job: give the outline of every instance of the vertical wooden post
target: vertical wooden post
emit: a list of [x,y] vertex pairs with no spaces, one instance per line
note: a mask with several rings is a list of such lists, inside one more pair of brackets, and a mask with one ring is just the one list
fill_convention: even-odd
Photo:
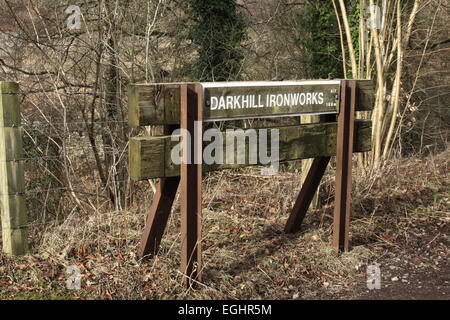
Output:
[[27,233],[25,227],[27,220],[27,215],[24,197],[24,174],[23,161],[22,138],[20,126],[20,107],[18,95],[19,87],[17,83],[11,82],[0,82],[0,205],[2,228],[2,232],[3,252],[14,255],[21,255],[28,252]]
[[[180,127],[182,131],[182,139],[183,153],[181,167],[180,207],[181,213],[181,271],[189,277],[186,282],[187,286],[191,284],[190,279],[200,281],[202,269],[202,246],[201,248],[202,230],[202,118],[203,96],[201,84],[187,84],[181,86],[181,112]],[[186,152],[190,157],[185,157]]]
[[336,161],[336,188],[334,212],[333,235],[333,246],[336,251],[348,250],[349,242],[349,231],[351,206],[352,172],[352,162],[353,146],[354,124],[356,97],[356,82],[344,80],[341,85],[341,90],[340,109],[338,119],[337,146]]

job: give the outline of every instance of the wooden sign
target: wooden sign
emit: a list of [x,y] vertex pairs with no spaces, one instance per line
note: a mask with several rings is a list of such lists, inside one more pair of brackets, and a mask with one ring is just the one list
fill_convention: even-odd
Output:
[[[350,198],[352,186],[352,156],[354,152],[363,152],[371,150],[371,120],[355,120],[355,112],[371,110],[374,103],[374,86],[371,80],[332,80],[313,81],[170,84],[131,85],[129,89],[129,125],[164,125],[165,136],[141,137],[130,138],[129,158],[131,178],[137,180],[159,178],[159,184],[155,193],[139,248],[139,256],[155,255],[158,251],[177,191],[180,185],[181,244],[181,270],[186,276],[186,285],[192,285],[196,281],[201,281],[202,266],[202,172],[254,165],[268,164],[264,161],[249,161],[251,155],[255,155],[258,148],[265,151],[269,150],[268,144],[256,138],[267,137],[267,131],[263,134],[261,129],[246,139],[247,133],[243,130],[236,136],[242,143],[234,149],[234,139],[223,139],[230,132],[217,132],[219,143],[213,153],[235,159],[241,157],[242,162],[209,162],[202,152],[207,150],[203,139],[207,132],[201,122],[254,118],[296,116],[306,114],[336,114],[336,117],[324,117],[324,122],[318,123],[270,128],[276,137],[270,148],[272,156],[275,149],[276,162],[314,158],[285,226],[285,232],[297,232],[300,227],[332,156],[336,155],[336,184],[333,226],[333,247],[339,251],[347,250],[349,242],[349,225],[351,213]],[[174,161],[173,152],[180,136],[170,135],[177,126],[183,134],[181,156],[195,155],[201,161]]]
[[[340,92],[340,80],[316,80],[312,81],[246,82],[232,82],[200,83],[203,89],[203,121],[213,121],[249,118],[256,118],[290,116],[305,114],[320,114],[339,113],[338,103]],[[133,126],[158,125],[180,124],[180,88],[183,83],[164,83],[160,84],[135,84],[128,87],[128,103],[129,123]],[[368,111],[372,109],[374,102],[374,91],[373,80],[356,80],[357,88],[355,105],[356,111]]]
[[219,83],[206,83],[202,84],[203,90],[203,117],[204,121],[212,121],[229,120],[249,118],[259,118],[300,115],[312,113],[317,114],[338,113],[338,101],[339,97],[340,81],[287,81],[285,82],[241,82]]

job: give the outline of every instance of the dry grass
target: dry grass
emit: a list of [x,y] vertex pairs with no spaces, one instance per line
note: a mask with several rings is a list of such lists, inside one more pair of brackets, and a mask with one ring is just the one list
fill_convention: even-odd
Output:
[[[88,216],[73,213],[61,224],[40,229],[39,240],[33,246],[31,255],[16,258],[0,256],[0,298],[31,299],[49,298],[62,299],[291,299],[317,299],[329,297],[345,297],[345,293],[365,283],[365,266],[381,258],[391,250],[407,250],[423,243],[413,236],[418,225],[444,227],[427,235],[427,244],[431,238],[437,244],[442,243],[449,220],[449,150],[441,154],[423,159],[399,160],[386,166],[383,171],[371,176],[355,173],[354,194],[354,213],[351,232],[352,250],[338,256],[329,246],[331,234],[333,177],[331,169],[321,193],[324,207],[309,214],[300,233],[288,236],[281,231],[299,188],[299,173],[286,172],[272,177],[260,176],[255,169],[220,172],[209,175],[205,180],[204,213],[204,254],[205,260],[204,281],[194,289],[185,289],[181,284],[182,276],[179,271],[179,208],[176,204],[163,240],[160,254],[154,260],[140,261],[135,254],[145,219],[146,207],[125,212],[92,212]],[[82,271],[83,286],[80,291],[65,290],[66,267],[72,264],[78,265]]]

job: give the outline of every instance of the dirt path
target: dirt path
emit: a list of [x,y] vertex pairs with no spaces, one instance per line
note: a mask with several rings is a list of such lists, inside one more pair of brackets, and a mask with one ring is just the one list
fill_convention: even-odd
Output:
[[418,222],[412,230],[406,228],[402,231],[407,234],[412,245],[396,248],[391,248],[378,260],[381,276],[381,288],[369,290],[365,282],[367,278],[363,272],[357,281],[358,285],[338,296],[342,299],[395,300],[450,300],[450,292],[449,235],[449,228],[447,224],[436,224],[424,221],[423,225]]
[[368,290],[367,287],[361,286],[356,289],[356,299],[397,300],[446,300],[450,299],[450,268],[448,264],[440,264],[432,268],[425,268],[420,270],[416,270],[412,272],[410,268],[400,267],[397,269],[390,269],[389,266],[387,272],[382,271],[386,268],[382,268],[381,285],[381,290]]

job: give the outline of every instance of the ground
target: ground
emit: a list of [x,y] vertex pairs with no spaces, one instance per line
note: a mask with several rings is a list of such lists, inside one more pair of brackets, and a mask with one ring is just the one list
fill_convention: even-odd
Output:
[[[274,176],[261,176],[257,169],[226,171],[210,174],[205,180],[204,212],[205,228],[204,255],[205,261],[204,280],[195,288],[186,289],[182,285],[183,276],[179,271],[179,208],[176,204],[158,256],[150,260],[141,260],[135,255],[148,208],[135,208],[120,212],[94,213],[88,216],[73,212],[61,224],[30,230],[31,254],[24,257],[0,256],[0,298],[7,299],[450,299],[449,237],[450,203],[449,150],[437,155],[430,155],[424,158],[400,159],[393,161],[377,172],[354,171],[353,202],[353,214],[351,220],[351,250],[338,255],[330,248],[334,173],[330,168],[325,176],[320,196],[324,207],[309,212],[300,233],[287,235],[283,233],[283,226],[299,188],[299,176],[294,165],[284,167],[282,173]],[[81,269],[82,285],[80,290],[66,290],[67,268],[72,264]],[[377,263],[381,268],[381,289],[368,290],[366,268]]]

